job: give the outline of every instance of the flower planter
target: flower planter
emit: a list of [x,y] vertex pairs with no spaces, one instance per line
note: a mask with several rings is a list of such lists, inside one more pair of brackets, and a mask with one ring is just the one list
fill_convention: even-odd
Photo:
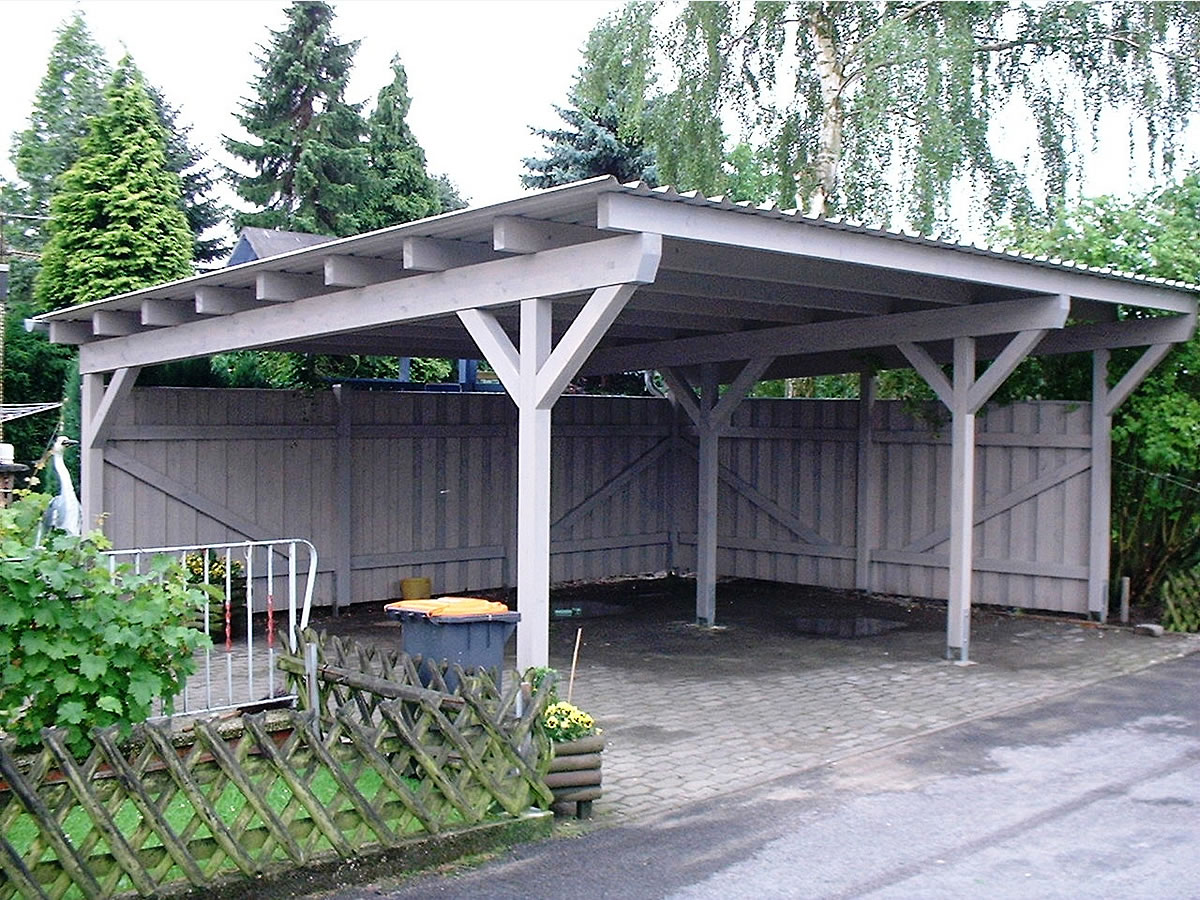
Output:
[[546,779],[546,783],[553,793],[555,806],[575,803],[575,818],[590,818],[592,802],[601,797],[601,763],[604,740],[603,735],[594,735],[573,741],[552,743],[554,753]]

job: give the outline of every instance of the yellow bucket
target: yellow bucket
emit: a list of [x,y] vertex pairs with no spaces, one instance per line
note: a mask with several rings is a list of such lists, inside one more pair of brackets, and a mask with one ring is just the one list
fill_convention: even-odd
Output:
[[427,599],[431,597],[431,580],[427,577],[413,577],[402,579],[400,583],[401,593],[404,600],[416,600]]

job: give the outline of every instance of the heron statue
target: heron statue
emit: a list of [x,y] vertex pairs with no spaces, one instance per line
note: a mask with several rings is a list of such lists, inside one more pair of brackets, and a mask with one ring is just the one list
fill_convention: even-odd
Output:
[[53,530],[61,531],[77,536],[82,534],[82,508],[72,482],[71,475],[63,457],[64,449],[79,442],[66,436],[59,436],[54,442],[50,451],[55,473],[59,482],[59,492],[51,501],[44,513],[37,534],[37,543],[40,544],[44,535]]

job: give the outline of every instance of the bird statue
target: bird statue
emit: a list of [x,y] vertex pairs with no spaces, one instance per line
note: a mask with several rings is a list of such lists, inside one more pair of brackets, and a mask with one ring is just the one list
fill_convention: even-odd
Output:
[[74,488],[70,473],[63,457],[65,447],[80,443],[66,436],[59,436],[54,442],[50,451],[55,472],[59,482],[59,492],[51,501],[44,513],[37,534],[37,543],[40,544],[44,535],[51,530],[59,530],[71,535],[79,536],[82,532],[82,508]]

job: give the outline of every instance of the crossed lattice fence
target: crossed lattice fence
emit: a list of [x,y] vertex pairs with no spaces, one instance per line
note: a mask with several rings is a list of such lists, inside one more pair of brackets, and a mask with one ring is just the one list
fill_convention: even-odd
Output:
[[[445,692],[439,675],[428,688],[421,685],[414,662],[400,654],[360,652],[348,644],[333,640],[319,645],[315,678],[305,686],[319,701],[318,709],[269,711],[225,720],[195,721],[188,733],[173,732],[167,722],[135,725],[131,739],[119,740],[116,729],[97,730],[89,757],[75,760],[57,732],[47,731],[37,753],[16,755],[9,741],[0,748],[0,899],[150,895],[199,888],[405,843],[489,821],[522,815],[531,805],[547,806],[552,799],[543,781],[550,750],[537,725],[545,697],[523,695],[517,683],[504,692],[485,675],[464,676],[455,694]],[[284,669],[304,679],[303,655],[282,659]]]

